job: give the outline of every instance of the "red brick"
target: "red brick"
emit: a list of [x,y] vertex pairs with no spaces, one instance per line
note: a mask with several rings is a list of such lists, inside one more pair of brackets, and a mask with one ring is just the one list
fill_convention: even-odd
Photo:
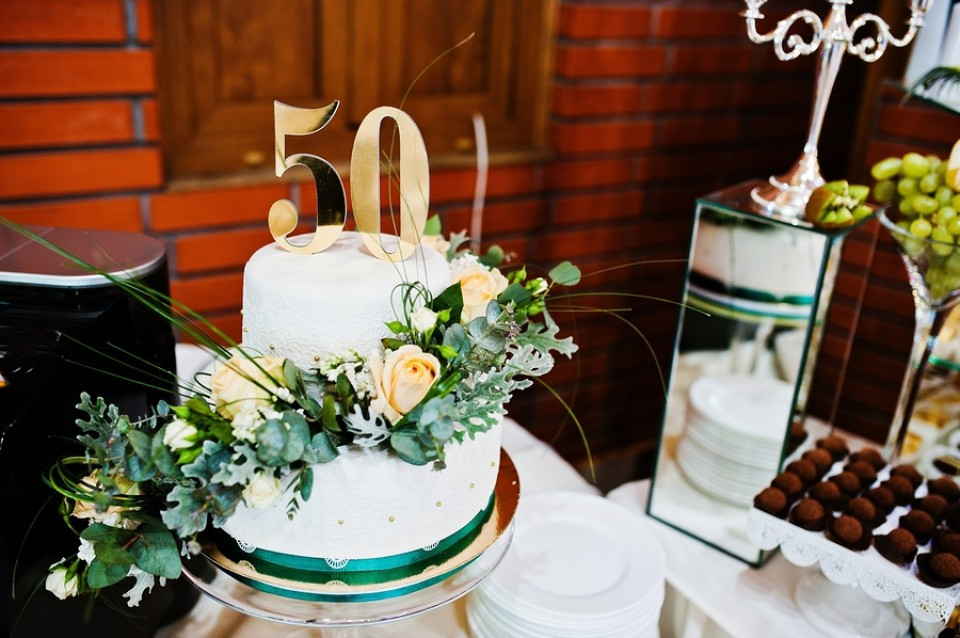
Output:
[[218,232],[178,237],[175,242],[176,266],[179,273],[188,273],[209,270],[236,268],[243,266],[256,250],[272,241],[268,228],[265,226],[261,229]]
[[[241,343],[241,337],[242,317],[238,308],[234,311],[216,315],[211,315],[204,317],[218,329],[224,333],[235,343]],[[216,340],[223,345],[229,345],[227,341],[217,338]],[[182,337],[186,341],[192,341],[187,337]]]
[[617,252],[632,248],[634,244],[633,229],[622,227],[607,227],[581,230],[551,232],[540,239],[536,252],[539,261],[550,261],[566,259],[573,259],[589,255]]
[[144,43],[149,43],[153,42],[154,36],[151,0],[136,0],[136,6],[137,28],[137,40]]
[[891,135],[896,137],[929,142],[946,150],[960,137],[960,119],[954,114],[945,111],[907,106],[893,105],[883,105],[881,109],[877,129],[879,133]]
[[561,11],[559,29],[560,35],[571,38],[601,38],[608,39],[639,38],[647,36],[650,31],[650,12],[649,8],[633,7],[607,7],[564,5]]
[[664,70],[665,48],[653,46],[629,46],[616,47],[607,45],[595,47],[571,46],[560,46],[557,51],[556,69],[559,76],[572,78],[593,77],[624,77],[654,75]]
[[597,222],[603,220],[607,220],[637,217],[639,213],[643,194],[638,189],[629,191],[566,195],[555,199],[552,217],[553,222],[559,225],[582,222]]
[[242,290],[242,271],[233,273],[194,277],[186,279],[171,279],[171,297],[194,311],[202,314],[208,311],[239,308],[241,304]]
[[0,97],[60,96],[147,93],[156,90],[153,52],[137,50],[92,51],[88,50],[59,50],[55,51],[0,51]]
[[3,0],[0,4],[0,42],[27,43],[64,43],[68,42],[89,43],[122,42],[125,38],[123,0],[46,0],[41,3],[34,0]]
[[647,87],[646,98],[643,106],[644,110],[656,112],[667,111],[679,111],[702,110],[734,107],[742,104],[739,88],[739,83],[728,82],[686,82],[673,81],[654,84]]
[[[524,201],[491,203],[484,206],[482,221],[482,231],[484,235],[490,234],[526,231],[542,228],[546,218],[547,201],[543,199]],[[445,214],[443,219],[445,234],[462,230],[471,231],[472,208],[462,207],[448,210]]]
[[604,151],[633,150],[649,148],[652,144],[654,127],[652,121],[640,121],[638,122],[610,122],[554,125],[552,133],[553,146],[561,153],[584,153]]
[[102,143],[127,142],[133,139],[133,131],[130,105],[125,101],[109,101],[33,103],[21,104],[14,103],[0,104],[0,148],[50,147]]
[[[507,195],[529,194],[536,191],[535,172],[531,165],[495,167],[489,171],[486,191],[487,197],[495,197]],[[431,202],[438,203],[461,200],[472,200],[475,191],[476,177],[475,169],[435,172],[431,174]]]
[[162,181],[161,157],[158,150],[150,148],[136,148],[120,150],[96,150],[20,155],[12,157],[0,157],[0,199],[63,195],[159,187]]
[[617,86],[567,86],[555,87],[553,95],[553,107],[556,114],[566,116],[584,116],[613,115],[634,113],[638,111],[642,100],[644,88],[638,86],[630,85],[619,85]]
[[716,174],[719,167],[730,168],[727,162],[729,155],[728,151],[712,148],[708,150],[703,149],[693,153],[673,154],[659,153],[647,163],[647,169],[640,177],[641,181],[652,180],[660,180],[710,176]]
[[275,185],[233,189],[211,190],[159,194],[151,197],[151,227],[153,231],[166,232],[188,229],[209,228],[261,222],[266,229],[270,207],[276,200],[289,198],[289,189],[284,183]]
[[160,140],[160,130],[157,103],[156,99],[144,99],[141,104],[143,118],[144,140],[150,142],[155,142]]
[[632,164],[631,160],[613,159],[593,160],[559,161],[551,163],[546,169],[545,180],[545,186],[551,190],[565,190],[574,188],[607,186],[629,182],[632,175]]
[[753,63],[754,49],[745,46],[714,46],[678,47],[674,53],[674,58],[669,72],[679,74],[706,74],[743,73],[751,70]]
[[699,145],[720,142],[728,142],[736,139],[738,131],[738,118],[734,116],[726,116],[724,117],[703,117],[665,120],[660,122],[660,128],[657,141],[658,145],[666,146],[685,145],[695,144]]
[[0,215],[22,224],[138,232],[142,231],[142,227],[139,201],[132,197],[74,201],[51,204],[40,204],[0,206]]
[[744,20],[736,11],[729,8],[710,9],[685,7],[663,7],[660,11],[656,32],[658,36],[668,38],[740,37],[744,37],[746,33],[746,28]]

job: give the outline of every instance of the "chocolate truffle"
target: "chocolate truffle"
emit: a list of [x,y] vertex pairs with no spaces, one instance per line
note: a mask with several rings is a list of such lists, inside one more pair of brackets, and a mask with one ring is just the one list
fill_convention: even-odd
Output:
[[936,494],[927,494],[929,495],[915,501],[912,508],[924,511],[930,514],[936,525],[942,521],[947,508],[948,504],[945,498]]
[[780,489],[773,487],[767,487],[754,498],[754,506],[758,509],[778,517],[783,518],[786,514],[788,506],[788,500],[786,496]]
[[809,450],[802,455],[802,459],[810,461],[816,466],[818,473],[821,477],[827,473],[833,464],[833,459],[831,455],[827,450],[820,448],[815,448],[817,449]]
[[930,538],[930,536],[935,527],[935,523],[929,514],[920,510],[912,510],[900,517],[899,526],[911,532],[919,544],[925,544]]
[[848,501],[847,497],[843,496],[839,488],[835,483],[828,481],[823,481],[813,486],[809,493],[809,496],[821,503],[826,510],[831,511],[838,511],[844,508]]
[[884,515],[889,514],[896,505],[896,500],[893,492],[887,487],[879,486],[870,489],[863,495],[874,504],[878,511]]
[[960,533],[955,532],[942,528],[934,529],[932,536],[932,550],[935,552],[948,552],[960,558]]
[[830,540],[850,549],[861,550],[865,549],[869,546],[872,539],[870,531],[860,523],[861,522],[852,516],[846,515],[841,515],[832,521],[829,526],[827,536]]
[[864,448],[850,455],[850,462],[865,461],[869,463],[877,472],[886,466],[886,461],[879,451],[874,448]]
[[914,490],[919,487],[923,481],[923,477],[918,470],[913,465],[901,464],[891,469],[890,476],[902,476],[908,479],[913,486]]
[[784,471],[796,474],[805,485],[811,485],[820,479],[816,466],[811,461],[802,459],[794,461],[787,465]]
[[914,489],[913,485],[907,477],[900,475],[894,475],[880,485],[889,489],[894,495],[897,504],[901,505],[905,505],[913,501]]
[[804,529],[814,531],[821,531],[825,528],[826,514],[824,508],[818,501],[808,497],[799,501],[795,507],[791,510],[789,520],[794,524]]
[[803,492],[805,488],[804,484],[796,474],[789,472],[783,472],[772,480],[771,485],[781,490],[790,502],[795,501]]
[[934,587],[942,588],[949,587],[960,581],[960,559],[948,552],[939,552],[930,554],[926,553],[918,556],[917,561],[918,575],[923,582]]
[[844,471],[840,473],[832,476],[828,479],[837,485],[841,492],[848,497],[852,497],[858,494],[861,490],[861,482],[859,477],[851,471]]
[[825,449],[829,452],[835,461],[839,461],[848,454],[848,449],[845,438],[835,435],[830,435],[821,439],[816,442],[817,447]]
[[953,503],[948,506],[944,515],[944,521],[948,528],[954,531],[960,532],[960,503]]
[[912,561],[917,551],[917,543],[915,538],[911,532],[905,529],[900,528],[896,528],[888,534],[875,537],[874,541],[874,545],[877,550],[883,557],[892,562],[902,566]]
[[844,470],[849,471],[857,475],[860,479],[862,487],[867,487],[873,484],[877,477],[877,473],[873,466],[868,462],[864,460],[855,461],[845,466]]
[[883,522],[884,517],[878,514],[877,510],[871,501],[861,496],[851,500],[843,512],[846,514],[852,516],[871,529]]
[[927,480],[928,493],[942,496],[950,503],[960,501],[960,487],[955,480],[949,477],[941,477],[934,479]]

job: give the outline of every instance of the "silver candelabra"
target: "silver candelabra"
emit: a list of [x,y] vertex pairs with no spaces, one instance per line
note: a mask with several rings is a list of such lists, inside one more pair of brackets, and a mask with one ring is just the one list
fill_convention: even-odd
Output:
[[[848,24],[845,9],[854,0],[832,0],[830,13],[823,22],[813,11],[803,9],[779,21],[774,29],[762,35],[757,29],[757,21],[765,18],[759,10],[768,0],[745,0],[747,9],[740,14],[745,18],[749,39],[755,43],[773,42],[777,58],[786,61],[821,50],[815,85],[815,94],[807,139],[801,156],[785,174],[769,177],[769,183],[753,190],[752,198],[764,213],[791,221],[801,220],[810,193],[825,182],[820,173],[817,146],[827,105],[844,53],[850,53],[867,62],[873,62],[881,57],[890,43],[900,48],[910,43],[921,26],[933,0],[908,0],[911,13],[906,34],[901,39],[892,35],[888,24],[874,14],[862,14]],[[798,34],[790,34],[792,27],[802,20],[814,32],[808,41]],[[857,31],[870,26],[872,35],[861,34],[858,41]]]

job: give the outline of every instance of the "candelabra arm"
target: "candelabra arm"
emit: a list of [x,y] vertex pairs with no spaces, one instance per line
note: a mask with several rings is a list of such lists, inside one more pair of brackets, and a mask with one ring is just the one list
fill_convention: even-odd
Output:
[[844,42],[832,39],[821,48],[819,65],[817,71],[814,99],[807,139],[804,148],[804,153],[811,153],[815,156],[824,118],[836,78],[843,58],[845,47]]

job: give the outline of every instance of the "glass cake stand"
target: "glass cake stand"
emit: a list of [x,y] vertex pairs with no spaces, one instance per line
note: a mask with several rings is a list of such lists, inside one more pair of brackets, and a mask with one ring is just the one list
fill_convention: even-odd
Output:
[[498,566],[509,548],[513,534],[513,519],[519,500],[519,482],[515,466],[505,451],[501,450],[500,471],[494,493],[494,512],[476,543],[465,549],[456,569],[429,575],[429,581],[437,581],[419,590],[378,600],[351,601],[352,591],[350,587],[341,586],[342,600],[306,601],[258,590],[238,580],[216,560],[204,555],[183,561],[183,575],[203,593],[225,606],[253,617],[286,624],[338,628],[337,637],[362,636],[365,627],[411,617],[445,605],[468,593]]

